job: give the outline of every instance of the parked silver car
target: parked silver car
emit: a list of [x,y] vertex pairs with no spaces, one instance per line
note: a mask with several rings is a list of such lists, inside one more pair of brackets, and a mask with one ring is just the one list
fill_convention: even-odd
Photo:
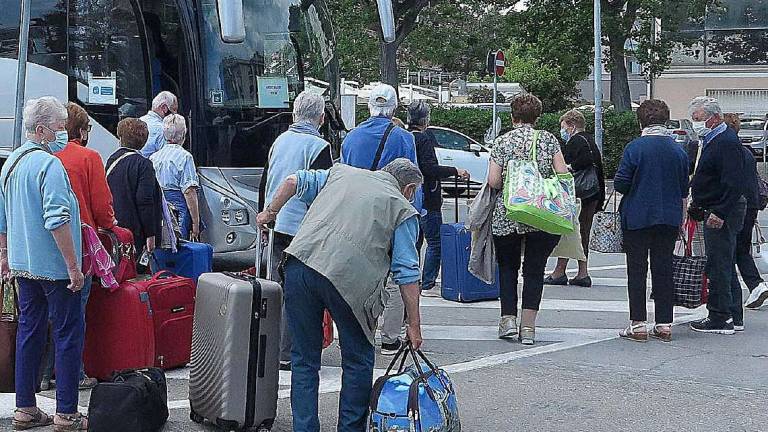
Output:
[[[465,169],[470,172],[470,188],[474,191],[478,190],[486,180],[490,153],[488,148],[462,133],[452,129],[434,126],[430,126],[428,130],[432,132],[437,140],[436,153],[439,165],[450,166]],[[466,192],[466,183],[462,183],[457,190],[455,183],[449,180],[443,182],[443,189],[450,194],[461,194]]]
[[741,119],[741,128],[738,135],[743,145],[747,147],[757,159],[762,161],[765,157],[765,150],[766,144],[765,133],[765,127],[766,123],[765,119],[750,117]]
[[693,128],[691,120],[687,119],[670,119],[666,125],[668,130],[670,130],[674,137],[676,142],[677,142],[687,149],[690,145],[692,143],[698,142],[699,140]]

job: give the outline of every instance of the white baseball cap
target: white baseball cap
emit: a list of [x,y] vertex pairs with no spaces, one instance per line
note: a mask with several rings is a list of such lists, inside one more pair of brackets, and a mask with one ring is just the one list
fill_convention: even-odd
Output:
[[369,97],[369,104],[378,107],[392,107],[397,105],[398,100],[396,92],[392,86],[385,84],[379,84],[371,90]]

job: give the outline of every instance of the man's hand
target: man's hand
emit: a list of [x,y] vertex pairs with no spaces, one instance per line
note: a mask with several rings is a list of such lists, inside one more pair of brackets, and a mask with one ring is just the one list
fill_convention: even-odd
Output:
[[193,222],[190,232],[189,239],[190,241],[195,242],[199,241],[200,235],[200,228],[199,224],[200,223],[196,224]]
[[72,292],[76,292],[80,291],[83,287],[84,280],[84,276],[80,269],[75,267],[76,268],[69,268],[68,273],[70,281],[68,287]]
[[463,169],[457,169],[458,177],[462,178],[462,179],[466,180],[470,178],[470,174],[467,170]]
[[722,228],[724,224],[724,220],[721,219],[713,213],[712,212],[706,222],[706,226],[713,229],[720,229]]
[[257,215],[256,221],[258,226],[262,231],[268,231],[267,225],[275,221],[277,214],[267,207],[268,208]]
[[411,344],[414,350],[419,350],[423,343],[422,335],[421,334],[420,323],[414,324],[409,323],[406,332],[408,340]]

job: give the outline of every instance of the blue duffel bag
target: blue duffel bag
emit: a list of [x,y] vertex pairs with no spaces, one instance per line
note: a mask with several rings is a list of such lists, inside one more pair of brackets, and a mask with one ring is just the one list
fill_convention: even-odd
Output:
[[[407,342],[395,356],[384,375],[374,383],[370,405],[369,432],[460,432],[461,428],[456,397],[451,379],[446,372],[434,366],[421,351],[412,349],[411,345]],[[412,365],[404,367],[409,355],[413,361]],[[392,372],[399,361],[399,366],[396,373]]]

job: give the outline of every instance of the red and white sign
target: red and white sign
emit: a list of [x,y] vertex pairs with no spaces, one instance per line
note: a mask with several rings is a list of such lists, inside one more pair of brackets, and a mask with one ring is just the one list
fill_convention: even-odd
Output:
[[495,52],[495,72],[498,77],[503,76],[505,71],[505,55],[503,51],[500,50]]

